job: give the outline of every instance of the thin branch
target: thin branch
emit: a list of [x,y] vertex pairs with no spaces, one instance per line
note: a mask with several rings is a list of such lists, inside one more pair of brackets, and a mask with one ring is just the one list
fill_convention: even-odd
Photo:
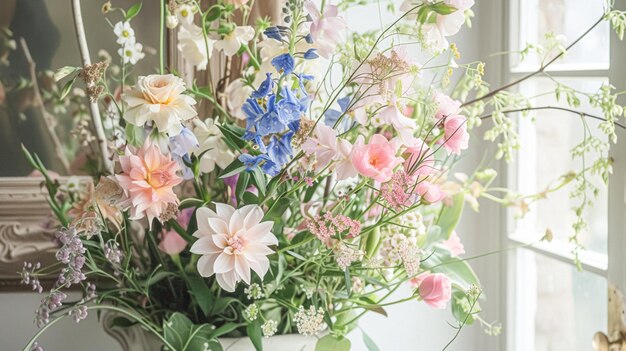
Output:
[[539,69],[524,76],[495,90],[494,90],[483,96],[474,99],[469,101],[462,104],[461,107],[464,107],[491,97],[504,90],[506,90],[521,83],[526,80],[544,72],[549,66],[560,58],[566,53],[575,45],[593,30],[597,26],[604,20],[604,15],[597,21],[581,35],[569,45],[562,51],[552,59],[546,63],[541,65]]
[[[91,118],[103,164],[105,170],[112,173],[113,171],[112,163],[109,158],[109,154],[106,137],[104,131],[97,101],[90,101],[89,106],[91,114]],[[89,52],[82,16],[80,0],[72,0],[72,10],[77,39],[83,67],[91,64]]]
[[32,57],[25,39],[21,36],[20,41],[21,47],[24,53],[25,58],[29,66],[30,75],[33,86],[33,91],[35,100],[35,104],[39,109],[44,119],[44,123],[54,145],[55,155],[62,165],[65,172],[69,174],[70,170],[70,164],[63,150],[63,148],[59,138],[55,130],[55,125],[54,121],[55,117],[46,110],[43,99],[40,94],[36,72],[36,63]]
[[[568,112],[576,114],[582,116],[587,117],[601,121],[606,121],[606,119],[600,116],[590,114],[578,111],[573,109],[555,106],[541,106],[539,107],[531,107],[516,109],[501,111],[497,111],[500,113],[506,114],[510,113],[523,112],[535,110],[556,110]],[[617,126],[625,130],[626,130],[626,125],[622,124],[618,122],[612,122]],[[492,117],[495,113],[489,113],[491,114],[484,115],[479,118],[483,119],[487,119]]]

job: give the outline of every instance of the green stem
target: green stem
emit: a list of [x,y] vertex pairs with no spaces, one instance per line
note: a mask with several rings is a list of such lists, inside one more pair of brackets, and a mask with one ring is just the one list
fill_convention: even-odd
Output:
[[[114,306],[102,305],[98,305],[96,306],[88,306],[87,309],[90,310],[108,310],[117,312],[125,315],[140,323],[144,327],[154,335],[162,341],[165,346],[172,350],[176,349],[149,323],[145,321],[140,317],[128,311]],[[58,322],[62,319],[68,316],[68,314],[63,314],[53,320],[37,332],[29,342],[23,349],[23,351],[30,351],[35,341],[49,328]]]

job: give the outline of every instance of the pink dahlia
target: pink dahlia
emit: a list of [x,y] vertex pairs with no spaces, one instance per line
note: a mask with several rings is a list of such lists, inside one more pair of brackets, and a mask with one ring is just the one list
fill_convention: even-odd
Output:
[[215,274],[218,284],[226,291],[233,292],[238,282],[242,280],[248,285],[251,281],[251,270],[263,278],[269,268],[269,261],[267,256],[274,252],[269,246],[277,245],[278,241],[272,232],[273,222],[269,221],[261,222],[264,215],[263,210],[257,205],[247,205],[239,209],[226,204],[216,203],[216,212],[204,207],[197,210],[196,215],[198,229],[193,235],[199,239],[192,245],[190,252],[203,256],[198,260],[197,268],[201,276],[208,277]]
[[179,201],[172,188],[181,183],[182,179],[177,173],[180,169],[177,163],[169,156],[163,155],[157,145],[146,142],[143,147],[133,153],[130,148],[126,148],[124,156],[120,156],[122,173],[115,176],[126,197],[130,206],[131,220],[139,219],[147,216],[150,226],[154,217],[158,217],[171,205],[177,205]]

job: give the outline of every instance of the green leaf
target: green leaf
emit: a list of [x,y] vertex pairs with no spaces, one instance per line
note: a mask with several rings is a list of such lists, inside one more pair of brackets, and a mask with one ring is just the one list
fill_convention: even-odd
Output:
[[216,20],[221,16],[222,12],[222,6],[218,5],[215,5],[210,8],[209,9],[205,15],[205,21],[210,22],[212,22]]
[[188,198],[184,199],[180,202],[179,207],[180,210],[188,208],[197,207],[201,207],[205,204],[203,200],[198,199],[194,198]]
[[350,297],[351,293],[351,287],[352,283],[350,275],[349,270],[347,267],[344,272],[344,277],[346,288],[347,296]]
[[125,21],[129,21],[137,15],[138,15],[142,7],[142,3],[141,2],[134,4],[126,13]]
[[192,275],[188,277],[188,281],[190,286],[191,292],[205,316],[210,316],[211,310],[213,303],[212,294],[205,280],[201,277],[197,275]]
[[248,192],[244,192],[243,197],[242,195],[243,203],[246,204],[257,204],[260,202],[258,196],[257,197],[254,193]]
[[242,202],[243,194],[246,192],[250,178],[250,172],[244,172],[239,175],[239,177],[236,186],[235,194],[238,202]]
[[141,136],[142,133],[140,128],[130,123],[127,123],[125,128],[125,132],[128,143],[134,146],[139,146],[141,141],[144,140],[142,134]]
[[54,75],[54,79],[57,83],[58,82],[69,75],[79,70],[81,68],[69,66],[64,66],[56,71]]
[[477,286],[481,286],[478,277],[468,263],[458,258],[450,256],[450,251],[440,246],[436,246],[437,251],[421,264],[426,269],[430,269],[432,272],[444,274],[450,278],[452,282],[459,286],[464,290],[466,290],[473,284]]
[[111,328],[117,328],[115,327],[123,328],[127,328],[132,326],[136,324],[137,322],[132,321],[125,317],[119,316],[114,318],[111,322],[109,326]]
[[316,345],[315,351],[349,351],[351,346],[350,341],[346,338],[338,339],[331,335],[327,335],[319,340]]
[[246,167],[242,162],[237,159],[235,159],[232,163],[223,170],[220,175],[219,178],[226,178],[239,173],[245,170],[247,168]]
[[[474,321],[473,315],[469,310],[471,307],[471,302],[465,293],[466,292],[456,289],[455,289],[452,295],[452,303],[451,310],[452,308],[452,313],[456,320],[460,322],[464,322],[464,320],[467,325],[471,325]],[[478,311],[477,310],[477,306],[474,306],[474,312]]]
[[287,198],[281,198],[271,206],[270,210],[265,215],[264,219],[274,220],[275,221],[279,221],[282,216],[285,212],[290,206],[291,202],[291,200]]
[[431,10],[441,15],[448,15],[453,13],[457,11],[458,10],[454,6],[448,5],[442,2],[440,3],[436,3],[429,6]]
[[380,351],[380,350],[374,341],[367,335],[363,329],[361,329],[363,338],[364,345],[365,344],[369,351]]
[[216,341],[211,338],[212,327],[210,324],[194,325],[187,317],[180,313],[175,312],[170,318],[163,323],[163,338],[173,347],[174,351],[208,351],[211,345],[215,345]]
[[249,323],[246,329],[248,337],[249,337],[256,350],[257,351],[263,351],[263,338],[261,326],[259,318],[252,323]]
[[230,323],[226,323],[212,332],[211,337],[216,338],[220,337],[227,334],[236,329],[246,324]]
[[452,206],[449,207],[444,205],[444,206],[438,219],[437,224],[441,228],[442,232],[441,233],[444,238],[448,239],[460,220],[463,209],[464,203],[464,193],[459,193],[454,196]]
[[242,139],[245,132],[245,129],[242,128],[235,125],[224,124],[224,125],[218,123],[218,127],[224,136],[224,140],[232,149],[239,150],[245,147],[246,141]]
[[66,83],[63,87],[61,91],[60,98],[59,96],[60,100],[61,100],[65,99],[70,92],[78,76],[75,76],[67,82]]
[[254,178],[256,186],[262,195],[265,195],[267,186],[266,185],[267,180],[265,175],[261,169],[257,167],[253,170],[252,174]]

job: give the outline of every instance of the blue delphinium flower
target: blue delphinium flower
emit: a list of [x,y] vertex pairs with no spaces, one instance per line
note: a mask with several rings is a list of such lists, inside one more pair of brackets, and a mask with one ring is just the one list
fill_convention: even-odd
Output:
[[340,107],[340,110],[330,109],[324,114],[324,122],[326,126],[334,127],[337,122],[342,115],[344,115],[337,129],[341,133],[347,131],[350,127],[352,123],[351,119],[345,114],[351,100],[352,99],[348,96],[336,100]]
[[280,41],[282,41],[282,35],[281,30],[277,27],[270,27],[266,29],[265,29],[263,33],[269,38],[274,39]]
[[274,86],[274,81],[272,80],[271,73],[267,73],[266,75],[266,79],[261,83],[258,89],[254,91],[251,95],[251,98],[258,99],[262,98],[269,95],[271,93]]
[[281,167],[288,163],[293,154],[291,143],[294,133],[295,132],[291,131],[279,138],[275,136],[273,136],[267,148],[267,152],[271,160],[277,165]]
[[246,171],[251,172],[260,167],[264,172],[271,176],[277,175],[280,171],[280,166],[277,166],[270,158],[267,154],[263,154],[254,156],[247,154],[241,154],[238,158],[246,167]]
[[282,72],[283,75],[287,75],[293,72],[295,66],[295,62],[293,58],[290,54],[286,53],[275,57],[271,60],[271,64],[275,67],[277,71]]
[[315,59],[319,57],[319,56],[316,52],[317,49],[313,48],[311,48],[305,52],[303,56],[304,58],[309,60],[311,59]]
[[[250,172],[259,169],[271,176],[277,175],[293,156],[291,140],[300,127],[300,120],[308,108],[310,101],[303,82],[314,77],[294,72],[295,64],[294,58],[289,54],[281,54],[272,59],[271,63],[282,74],[281,81],[285,79],[286,75],[293,74],[297,79],[300,89],[291,90],[289,82],[280,88],[280,93],[274,92],[275,83],[270,73],[267,74],[266,78],[243,105],[242,109],[246,116],[246,131],[243,137],[244,140],[252,141],[258,148],[260,155],[254,156],[247,154],[242,154],[238,159],[246,165],[246,170]],[[282,37],[284,30],[278,27],[265,33],[274,39],[278,36]],[[310,50],[305,54],[311,58],[316,55],[314,51]],[[270,142],[266,147],[265,142]]]
[[169,148],[173,159],[178,163],[182,170],[184,179],[192,179],[194,176],[193,171],[185,164],[191,162],[190,153],[193,149],[199,146],[199,142],[193,132],[184,126],[178,135],[169,138]]

